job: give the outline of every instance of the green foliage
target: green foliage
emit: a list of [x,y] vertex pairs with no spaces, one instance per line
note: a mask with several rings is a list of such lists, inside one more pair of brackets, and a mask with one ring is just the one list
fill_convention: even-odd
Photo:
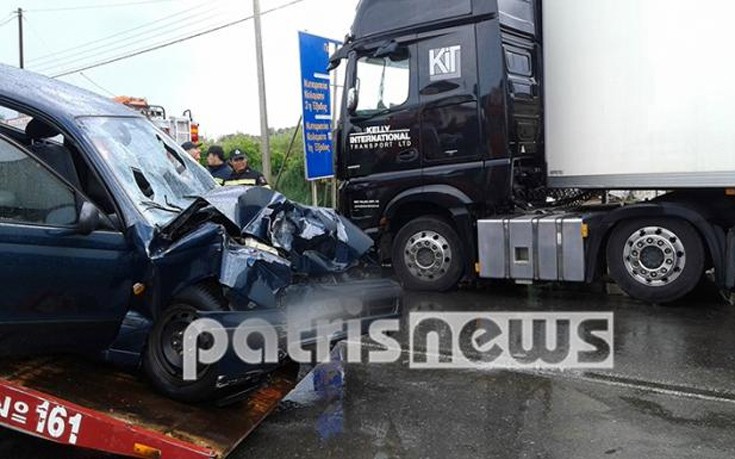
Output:
[[[311,204],[311,191],[310,184],[305,179],[305,170],[303,148],[303,136],[301,130],[294,136],[297,127],[271,130],[270,140],[271,160],[273,176],[271,185],[278,191],[294,201]],[[222,146],[228,156],[237,148],[248,155],[251,167],[262,171],[262,160],[260,150],[260,137],[238,133],[224,136],[214,141],[205,141],[202,147],[202,164],[206,165],[206,152],[209,146],[216,144]],[[332,204],[324,185],[320,185],[319,201],[321,205]],[[289,148],[293,138],[293,144],[289,155]]]

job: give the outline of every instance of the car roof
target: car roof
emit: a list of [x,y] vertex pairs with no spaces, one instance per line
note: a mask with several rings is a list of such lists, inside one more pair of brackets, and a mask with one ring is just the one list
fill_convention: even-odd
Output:
[[15,101],[60,120],[74,118],[82,116],[132,116],[143,117],[139,113],[111,99],[61,81],[32,72],[0,63],[0,100]]

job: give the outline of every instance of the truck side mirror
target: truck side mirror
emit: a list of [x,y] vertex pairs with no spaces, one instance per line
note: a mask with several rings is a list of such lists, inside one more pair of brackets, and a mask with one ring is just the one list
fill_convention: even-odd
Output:
[[347,96],[347,110],[350,115],[354,115],[356,111],[359,101],[358,90],[355,86],[349,89]]
[[100,224],[100,213],[96,206],[86,200],[82,205],[79,214],[76,231],[79,235],[88,235],[98,229]]

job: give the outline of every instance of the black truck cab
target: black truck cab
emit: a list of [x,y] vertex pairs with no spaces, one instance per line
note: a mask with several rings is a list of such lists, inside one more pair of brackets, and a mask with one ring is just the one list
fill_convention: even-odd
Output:
[[539,4],[534,0],[444,0],[433,2],[429,8],[422,0],[361,0],[348,42],[333,58],[333,65],[347,59],[346,90],[337,135],[338,177],[340,181],[340,210],[379,241],[384,259],[389,259],[408,288],[440,290],[451,288],[462,275],[472,273],[476,258],[475,220],[510,208],[514,197],[513,186],[521,180],[537,180],[541,187],[544,179],[541,30],[538,26]]

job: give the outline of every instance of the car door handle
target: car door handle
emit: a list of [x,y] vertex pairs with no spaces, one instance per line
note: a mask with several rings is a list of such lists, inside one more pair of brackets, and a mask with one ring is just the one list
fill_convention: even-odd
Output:
[[415,149],[410,149],[412,150],[407,150],[398,154],[397,159],[398,163],[406,163],[416,161],[419,157],[419,152]]

